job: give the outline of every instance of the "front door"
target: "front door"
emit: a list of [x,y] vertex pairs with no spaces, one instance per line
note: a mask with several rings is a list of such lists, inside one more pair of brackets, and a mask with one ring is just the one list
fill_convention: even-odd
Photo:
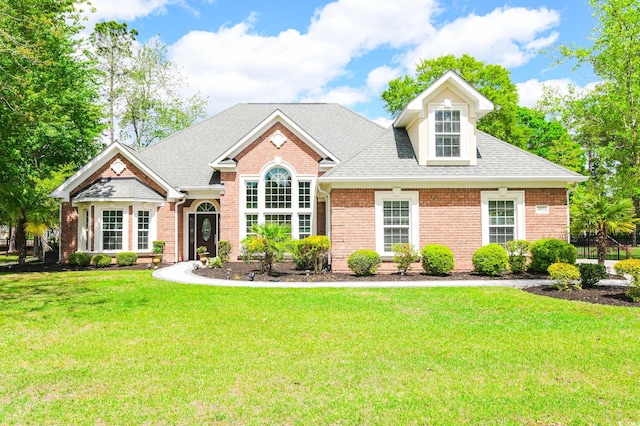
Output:
[[217,214],[207,213],[197,213],[190,215],[189,222],[189,237],[189,259],[196,259],[196,249],[201,246],[207,247],[208,257],[213,257],[217,255],[216,247],[218,226],[217,219],[218,219]]

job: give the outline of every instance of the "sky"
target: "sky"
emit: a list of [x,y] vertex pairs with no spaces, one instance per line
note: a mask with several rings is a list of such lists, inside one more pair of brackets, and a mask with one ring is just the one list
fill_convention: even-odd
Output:
[[380,124],[389,125],[393,118],[385,110],[380,95],[392,78],[415,73],[415,65],[421,60],[451,53],[457,56],[467,53],[484,62],[502,65],[511,72],[512,81],[517,84],[521,106],[533,106],[540,96],[542,84],[565,88],[571,83],[583,88],[599,81],[588,68],[573,69],[572,64],[555,65],[558,46],[564,44],[590,45],[589,35],[596,24],[587,0],[546,1],[542,0],[339,0],[331,1],[307,0],[91,0],[95,10],[85,23],[88,33],[98,21],[113,20],[124,22],[139,32],[138,40],[143,43],[155,35],[168,46],[168,58],[176,63],[189,85],[185,96],[198,92],[209,99],[208,113],[212,115],[241,102],[334,102],[339,103]]

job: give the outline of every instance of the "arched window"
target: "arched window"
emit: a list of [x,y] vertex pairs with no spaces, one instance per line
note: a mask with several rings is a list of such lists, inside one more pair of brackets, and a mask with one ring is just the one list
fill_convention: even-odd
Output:
[[196,211],[199,212],[214,212],[216,211],[215,206],[211,203],[207,202],[203,202],[198,206]]
[[313,177],[308,176],[302,177],[296,175],[294,170],[278,165],[267,170],[261,179],[257,176],[244,178],[244,198],[241,202],[245,224],[241,237],[252,234],[253,224],[274,223],[290,227],[293,239],[309,237],[313,230],[314,192]]
[[291,209],[291,175],[285,168],[277,167],[268,171],[265,177],[265,208],[270,209]]

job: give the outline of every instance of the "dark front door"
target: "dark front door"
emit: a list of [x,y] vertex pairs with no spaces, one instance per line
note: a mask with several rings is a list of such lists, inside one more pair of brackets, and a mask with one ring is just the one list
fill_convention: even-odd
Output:
[[[198,247],[203,246],[207,247],[208,257],[213,257],[217,255],[216,250],[217,232],[218,228],[217,219],[217,214],[201,213],[196,213],[195,215],[191,215],[189,222],[190,228],[190,243],[189,252],[190,258],[195,259],[195,251]],[[192,228],[191,229],[195,221],[195,229]],[[195,231],[192,235],[192,229]]]

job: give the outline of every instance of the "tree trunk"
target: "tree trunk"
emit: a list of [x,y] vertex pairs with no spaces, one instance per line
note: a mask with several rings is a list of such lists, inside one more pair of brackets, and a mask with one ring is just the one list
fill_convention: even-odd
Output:
[[16,230],[13,226],[10,229],[10,235],[9,242],[7,250],[7,254],[16,252]]
[[19,265],[24,265],[26,262],[26,236],[25,229],[26,219],[22,218],[18,221],[16,228],[15,237],[15,243],[18,254],[18,261]]
[[[640,197],[636,196],[633,196],[632,199],[634,207],[635,215],[637,217],[639,217],[640,209]],[[635,229],[632,236],[632,245],[633,247],[637,247],[637,233]]]
[[605,264],[605,260],[607,248],[607,236],[606,231],[599,230],[596,235],[596,239],[598,258],[598,264],[603,265]]

